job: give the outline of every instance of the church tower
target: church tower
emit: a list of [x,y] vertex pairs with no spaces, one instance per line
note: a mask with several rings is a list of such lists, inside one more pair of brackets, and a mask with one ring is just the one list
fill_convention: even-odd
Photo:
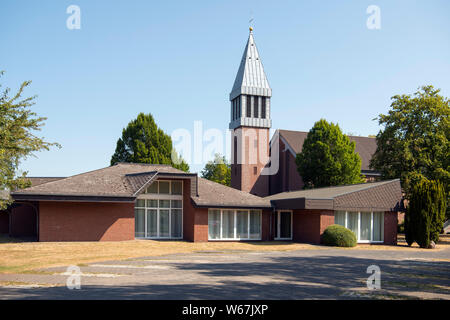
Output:
[[261,174],[269,159],[269,130],[271,126],[270,111],[270,99],[272,94],[253,36],[253,29],[250,27],[250,33],[230,96],[231,106],[231,120],[229,126],[232,138],[231,169],[231,187],[260,196],[266,196],[269,192],[269,176]]

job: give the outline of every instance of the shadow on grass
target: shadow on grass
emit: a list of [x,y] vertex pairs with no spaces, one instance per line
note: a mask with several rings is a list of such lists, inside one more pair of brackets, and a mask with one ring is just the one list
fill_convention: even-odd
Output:
[[0,244],[5,243],[15,243],[32,242],[36,242],[36,238],[34,237],[10,237],[9,234],[6,234],[0,233]]

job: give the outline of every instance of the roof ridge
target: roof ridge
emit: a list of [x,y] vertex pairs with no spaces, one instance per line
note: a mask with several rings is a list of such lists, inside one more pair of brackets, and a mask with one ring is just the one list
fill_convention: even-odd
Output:
[[[284,131],[299,133],[309,133],[309,131],[292,130],[286,129],[276,129],[280,131],[280,134],[283,130]],[[363,138],[372,139],[376,139],[375,137],[363,136],[355,135],[351,135],[343,133],[345,135],[349,137]]]

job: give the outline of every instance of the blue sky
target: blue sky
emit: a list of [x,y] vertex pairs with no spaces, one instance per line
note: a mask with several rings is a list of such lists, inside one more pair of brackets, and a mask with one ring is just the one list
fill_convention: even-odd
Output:
[[[0,6],[0,35],[3,43],[0,52],[0,70],[7,71],[0,83],[15,90],[24,79],[34,81],[25,94],[38,96],[34,111],[49,118],[40,134],[50,141],[58,141],[63,148],[39,153],[23,162],[20,169],[28,171],[30,176],[66,176],[107,166],[122,130],[140,112],[152,113],[160,127],[168,133],[178,128],[193,130],[194,121],[201,120],[205,130],[209,128],[227,129],[230,113],[228,98],[248,35],[249,18],[253,16],[254,36],[273,92],[271,116],[274,128],[308,131],[319,118],[339,123],[344,132],[359,135],[376,134],[380,128],[373,118],[388,111],[391,95],[413,93],[421,85],[430,84],[442,89],[442,95],[450,97],[450,4],[449,0],[433,1],[356,0],[338,1],[288,1],[242,0],[212,1],[102,1],[98,0],[42,1],[2,0]],[[81,30],[66,29],[67,8],[72,3],[81,8]],[[381,30],[368,30],[366,8],[373,4],[381,8]],[[203,164],[191,165],[191,171],[201,171]]]

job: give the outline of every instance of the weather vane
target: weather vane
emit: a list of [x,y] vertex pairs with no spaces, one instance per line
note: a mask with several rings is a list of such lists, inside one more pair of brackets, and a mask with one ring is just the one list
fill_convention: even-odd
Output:
[[249,28],[251,32],[253,29],[253,20],[254,22],[253,12],[251,12],[251,16],[249,22]]

